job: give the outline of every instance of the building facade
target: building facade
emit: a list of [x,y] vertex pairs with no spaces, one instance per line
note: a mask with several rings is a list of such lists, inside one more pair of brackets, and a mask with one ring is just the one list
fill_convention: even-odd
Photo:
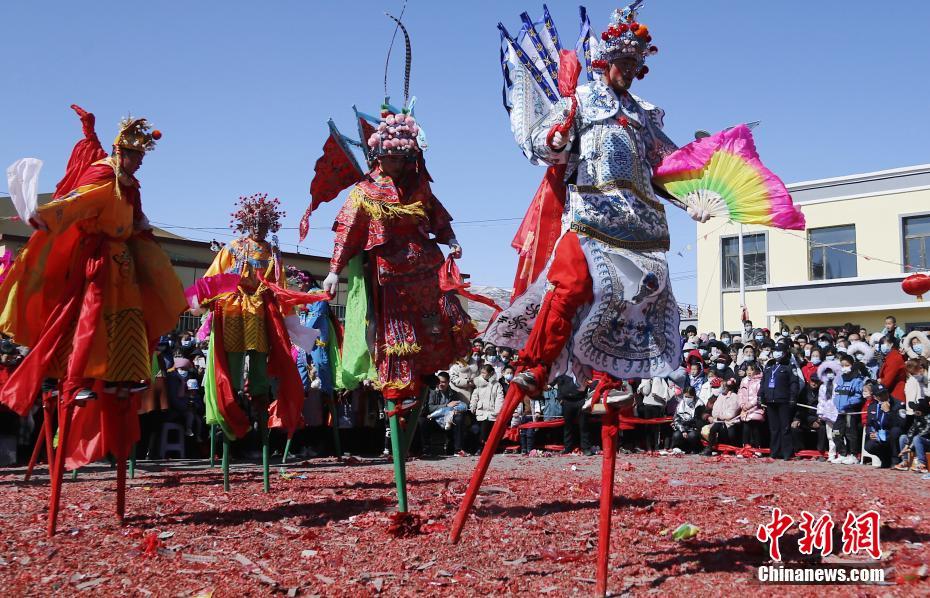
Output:
[[930,164],[791,184],[787,188],[806,217],[806,231],[787,231],[757,226],[743,226],[743,259],[740,265],[739,239],[740,225],[713,219],[698,226],[697,257],[699,317],[699,331],[742,331],[739,272],[742,265],[747,315],[756,326],[776,327],[783,323],[791,327],[821,328],[853,323],[871,330],[879,329],[887,315],[895,315],[902,329],[930,328],[930,303],[921,302],[901,291],[901,281],[911,273],[930,270]]

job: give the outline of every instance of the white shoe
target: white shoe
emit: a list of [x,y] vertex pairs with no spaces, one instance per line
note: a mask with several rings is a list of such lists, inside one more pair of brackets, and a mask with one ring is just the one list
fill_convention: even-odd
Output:
[[684,453],[685,452],[681,449],[677,447],[674,447],[670,452],[670,454],[675,455],[679,455]]
[[840,463],[850,465],[854,465],[859,463],[859,460],[853,455],[848,455],[841,460]]
[[842,458],[841,456],[834,454],[830,456],[829,455],[828,462],[831,463],[838,463]]

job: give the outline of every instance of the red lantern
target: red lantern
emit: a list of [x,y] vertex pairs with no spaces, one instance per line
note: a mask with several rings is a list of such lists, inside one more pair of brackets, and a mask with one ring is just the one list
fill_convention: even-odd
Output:
[[924,293],[930,292],[930,276],[923,274],[913,274],[904,279],[901,284],[903,292],[916,297],[918,301],[922,301]]

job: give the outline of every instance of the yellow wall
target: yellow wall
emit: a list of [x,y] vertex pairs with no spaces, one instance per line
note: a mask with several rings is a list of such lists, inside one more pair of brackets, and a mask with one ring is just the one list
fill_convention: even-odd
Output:
[[[930,189],[803,204],[801,208],[809,228],[855,224],[856,231],[857,275],[865,278],[902,274],[903,248],[901,216],[930,213]],[[736,330],[740,328],[739,292],[720,292],[721,261],[721,237],[737,234],[740,226],[712,218],[708,223],[698,225],[697,260],[697,287],[700,331],[719,331],[723,329]],[[768,282],[771,286],[809,282],[809,261],[806,231],[789,231],[746,225],[743,229],[744,234],[767,231]],[[768,305],[765,290],[747,292],[746,299],[751,318],[756,326],[770,326],[774,320],[767,317],[768,310],[778,311],[779,305]],[[853,321],[852,314],[821,314],[794,317],[815,327],[825,323]],[[856,314],[862,324],[882,320],[886,314]],[[897,314],[900,320],[906,313],[908,321],[927,321],[930,317],[924,318],[908,311]],[[902,302],[902,297],[889,298],[888,304]],[[721,324],[721,301],[723,305],[724,318]]]

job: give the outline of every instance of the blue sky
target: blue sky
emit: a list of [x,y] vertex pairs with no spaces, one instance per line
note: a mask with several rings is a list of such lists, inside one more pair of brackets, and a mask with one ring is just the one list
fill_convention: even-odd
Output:
[[[97,114],[100,138],[111,140],[119,117],[127,113],[149,117],[165,135],[142,169],[143,202],[151,221],[177,226],[218,227],[218,231],[170,230],[197,239],[229,239],[228,216],[238,195],[266,192],[281,199],[288,213],[286,226],[295,227],[308,202],[308,185],[332,116],[346,133],[353,130],[351,105],[374,113],[382,98],[384,58],[393,29],[383,10],[399,13],[401,2],[349,1],[188,2],[170,1],[144,3],[100,1],[92,3],[18,2],[4,6],[4,49],[0,57],[4,79],[0,101],[0,166],[29,155],[46,161],[40,190],[52,191],[81,129],[68,105],[76,103]],[[929,162],[928,76],[930,3],[914,0],[897,2],[821,1],[649,0],[639,20],[649,25],[661,53],[650,60],[651,73],[633,91],[667,110],[666,130],[676,142],[687,143],[696,128],[716,130],[741,121],[762,120],[755,134],[764,162],[788,182]],[[517,31],[520,11],[541,12],[541,3],[476,0],[467,3],[409,0],[405,19],[413,41],[412,91],[418,98],[417,116],[431,137],[427,163],[436,181],[433,189],[454,216],[465,253],[461,265],[475,283],[509,287],[517,260],[508,243],[544,171],[527,163],[515,146],[501,102],[497,21]],[[333,240],[328,230],[341,198],[315,212],[303,251],[328,255]],[[697,298],[694,252],[669,256],[678,300],[694,303]],[[548,5],[564,40],[575,39],[578,25],[576,2],[551,1]],[[695,227],[684,213],[669,209],[673,251],[695,242]],[[615,2],[586,2],[594,29],[602,31]],[[402,95],[402,45],[395,48],[390,84],[395,99]],[[294,250],[296,229],[280,234],[286,249]]]

